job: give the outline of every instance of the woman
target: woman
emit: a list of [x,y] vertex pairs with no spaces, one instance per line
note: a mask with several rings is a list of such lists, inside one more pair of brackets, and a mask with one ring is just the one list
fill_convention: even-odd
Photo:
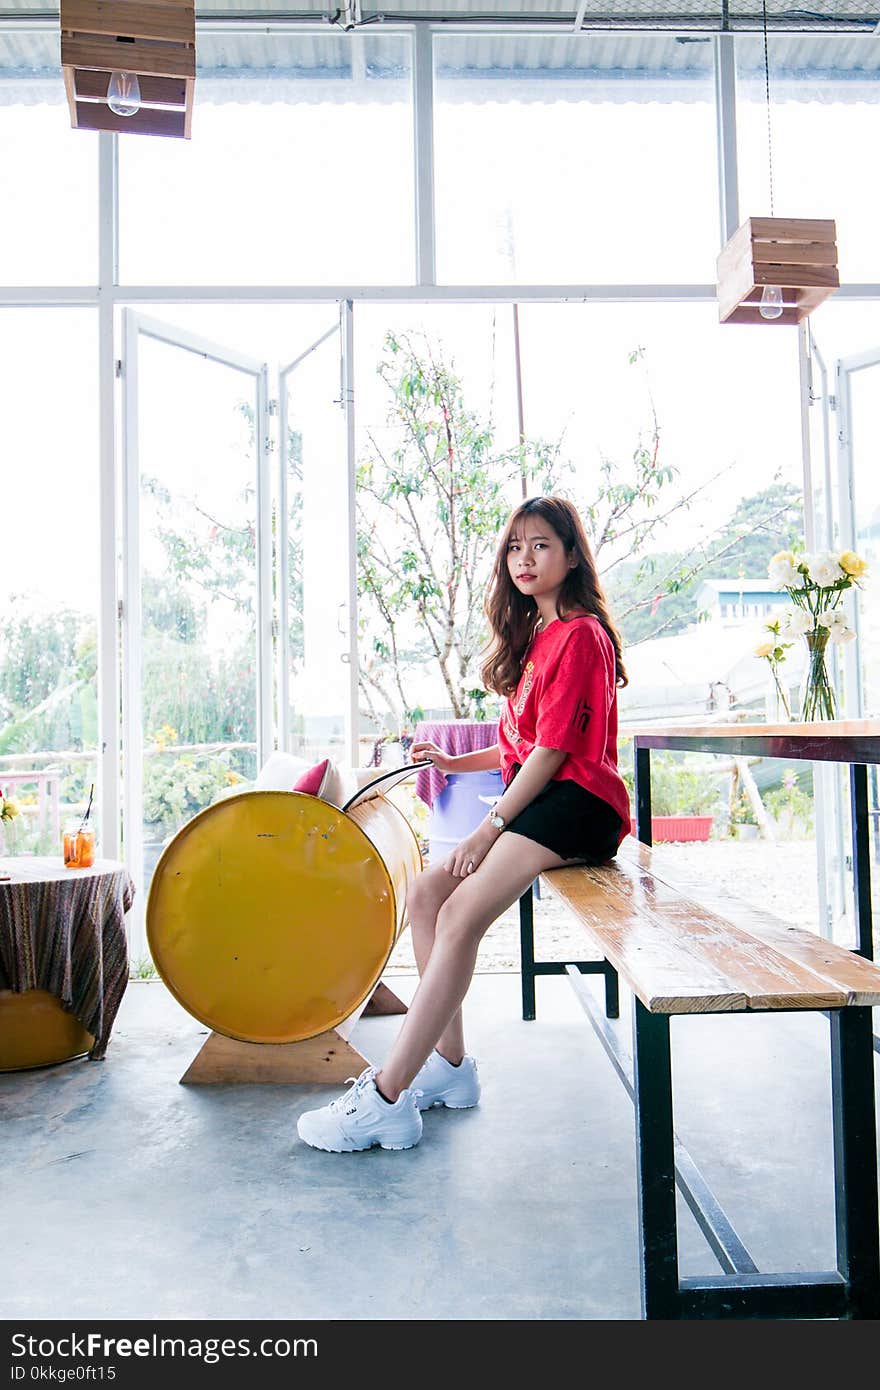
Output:
[[430,759],[442,773],[501,769],[506,789],[490,813],[441,864],[429,866],[410,889],[407,906],[421,981],[391,1052],[380,1072],[368,1067],[340,1099],[300,1117],[297,1132],[308,1145],[334,1152],[414,1147],[422,1136],[421,1110],[437,1104],[462,1109],[477,1103],[480,1093],[475,1061],[465,1053],[461,1006],[472,977],[480,940],[496,918],[516,901],[542,871],[573,863],[603,863],[612,857],[629,828],[629,796],[617,769],[617,687],[626,683],[619,635],[610,616],[581,520],[572,504],[558,497],[528,499],[513,512],[499,542],[486,608],[493,636],[482,674],[485,687],[506,698],[496,746],[453,758],[427,742],[412,745],[413,760]]

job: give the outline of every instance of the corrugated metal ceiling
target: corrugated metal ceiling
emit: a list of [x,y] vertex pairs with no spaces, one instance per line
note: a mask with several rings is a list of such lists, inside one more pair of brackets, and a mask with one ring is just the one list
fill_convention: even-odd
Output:
[[[453,86],[469,87],[468,100],[488,95],[493,77],[518,79],[518,99],[546,100],[546,83],[553,81],[555,99],[584,99],[584,77],[622,91],[627,78],[656,78],[665,89],[651,99],[687,99],[687,89],[699,77],[701,93],[712,64],[710,36],[680,35],[664,30],[580,34],[470,30],[442,37],[437,49],[438,72],[447,80],[446,99],[454,99]],[[373,99],[383,99],[376,89],[397,84],[381,81],[401,74],[409,67],[408,46],[401,34],[376,23],[347,34],[326,24],[318,33],[298,27],[270,33],[255,18],[292,13],[274,0],[263,0],[259,8],[248,0],[211,0],[210,12],[234,20],[250,15],[253,23],[203,26],[198,35],[199,99],[263,101],[325,99],[325,83],[371,83]],[[839,78],[862,101],[880,66],[880,34],[865,30],[834,33],[778,32],[772,36],[772,70],[777,98],[795,95],[794,84],[807,78]],[[22,17],[48,11],[35,0],[16,0],[16,4],[0,3],[0,101],[21,100],[23,78],[28,102],[61,100],[57,19],[29,25]],[[760,70],[763,46],[757,37],[741,47],[739,59]],[[658,14],[666,0],[628,0],[628,9]],[[504,13],[535,13],[525,0],[504,0]],[[572,18],[572,4],[547,4],[544,14]],[[473,17],[473,7],[443,4],[444,14]],[[440,9],[424,0],[410,1],[406,13]],[[853,0],[837,0],[826,11],[856,10]],[[383,12],[390,17],[405,7],[391,4]],[[798,13],[819,14],[787,10],[790,23]],[[19,21],[1,24],[15,13]],[[204,15],[208,7],[197,6],[197,14]]]
[[[678,21],[711,27],[761,26],[761,0],[588,0],[583,19],[584,28],[602,24],[670,25]],[[529,21],[573,25],[579,7],[570,0],[547,0],[541,5],[532,0],[479,0],[478,5],[466,0],[391,0],[383,5],[362,5],[363,20],[369,25],[382,15],[390,20],[427,18],[458,24],[476,23],[482,19],[520,23]],[[795,28],[834,23],[876,25],[880,17],[880,0],[810,0],[801,8],[787,0],[768,0],[767,11],[770,22]],[[256,22],[289,18],[322,22],[339,12],[334,4],[291,6],[280,0],[209,0],[196,4],[196,20],[223,19],[252,19]],[[22,16],[57,16],[60,6],[50,0],[1,0],[0,19]]]

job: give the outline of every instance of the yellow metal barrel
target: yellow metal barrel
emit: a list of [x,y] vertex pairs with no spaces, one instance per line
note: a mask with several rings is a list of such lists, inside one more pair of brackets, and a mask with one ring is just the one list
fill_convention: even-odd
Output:
[[422,868],[418,843],[405,817],[381,794],[362,802],[347,813],[318,798],[296,792],[250,791],[225,799],[194,817],[165,848],[154,873],[147,905],[147,935],[155,967],[172,993],[191,1014],[215,1031],[249,1042],[289,1043],[315,1036],[349,1018],[370,995],[403,927],[407,886]]
[[86,1053],[93,1047],[95,1039],[61,1003],[55,996],[41,989],[32,989],[19,993],[0,989],[0,1072],[40,1067],[68,1060]]

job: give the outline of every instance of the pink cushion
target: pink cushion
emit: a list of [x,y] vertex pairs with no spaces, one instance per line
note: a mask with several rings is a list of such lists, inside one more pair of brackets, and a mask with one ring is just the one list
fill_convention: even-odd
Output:
[[317,797],[321,796],[330,765],[329,760],[325,758],[302,775],[294,784],[293,791],[302,792]]

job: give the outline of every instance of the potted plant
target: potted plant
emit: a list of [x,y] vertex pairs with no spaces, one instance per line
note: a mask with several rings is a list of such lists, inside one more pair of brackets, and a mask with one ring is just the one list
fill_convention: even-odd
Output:
[[757,838],[758,828],[751,803],[743,788],[739,792],[731,805],[729,820],[729,830],[731,838],[744,840]]
[[[686,842],[707,841],[710,836],[720,798],[718,774],[693,768],[655,753],[651,763],[652,838],[653,842]],[[624,772],[624,780],[634,798],[634,781],[632,772]],[[636,835],[636,824],[634,816],[631,822],[631,832]]]

